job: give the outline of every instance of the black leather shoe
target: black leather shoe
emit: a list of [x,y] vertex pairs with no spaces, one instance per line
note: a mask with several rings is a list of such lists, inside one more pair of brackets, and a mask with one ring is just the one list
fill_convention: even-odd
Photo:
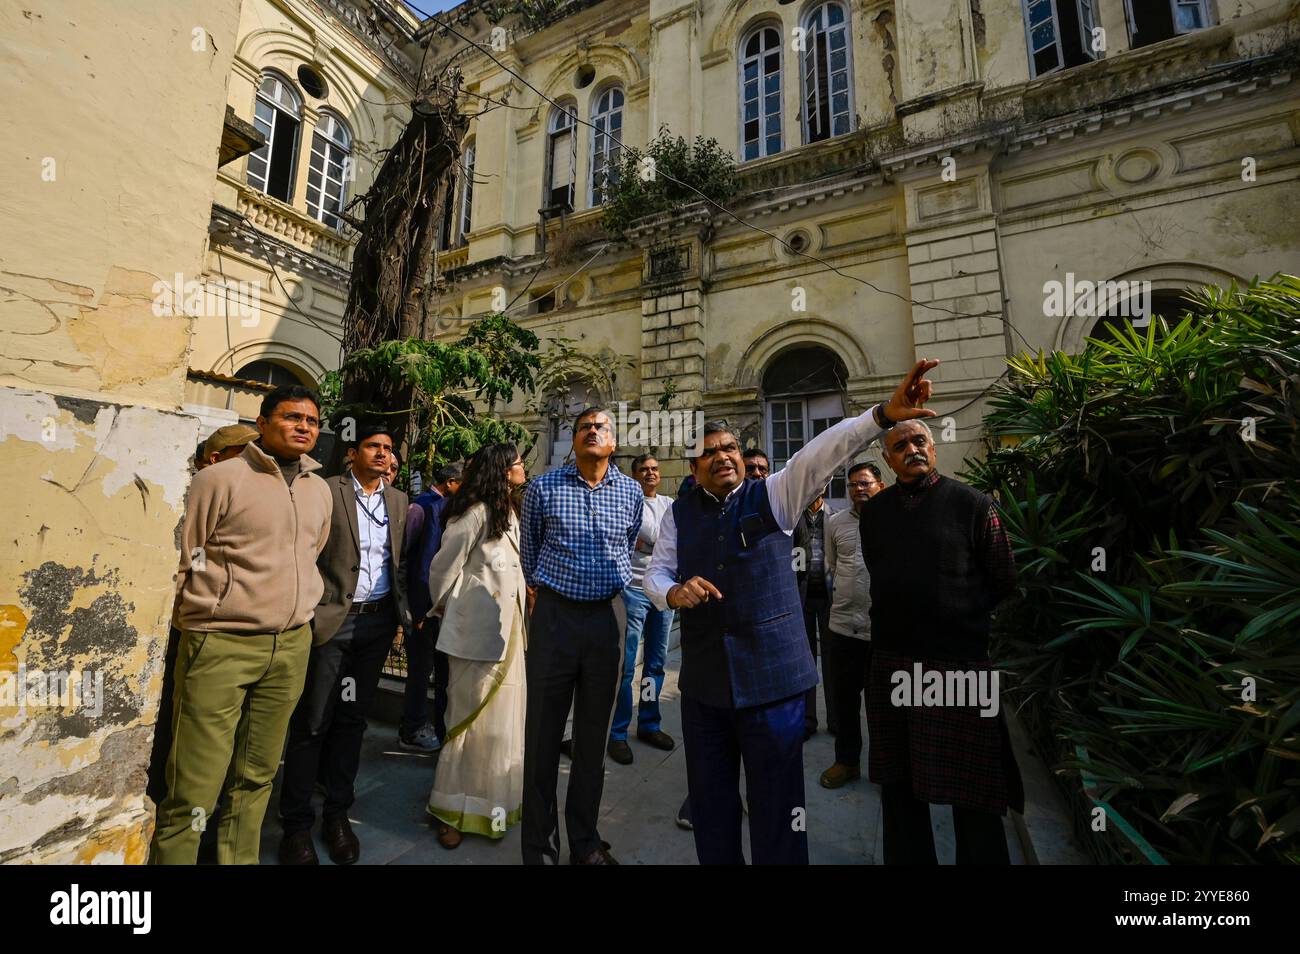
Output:
[[619,863],[610,855],[608,843],[602,842],[601,847],[594,850],[581,858],[571,853],[570,860],[570,865],[618,865]]
[[318,865],[319,861],[310,830],[304,830],[284,834],[278,852],[279,863],[286,866],[311,865]]
[[667,734],[659,730],[647,731],[638,730],[637,734],[637,738],[641,741],[655,748],[665,751],[672,751],[675,747],[675,742],[673,738]]
[[616,762],[623,765],[629,765],[633,763],[634,758],[631,748],[627,742],[622,740],[612,740],[608,743],[607,750],[609,757]]
[[359,840],[353,832],[345,815],[334,818],[324,818],[322,828],[322,838],[326,845],[331,860],[337,865],[351,865],[358,860],[360,851]]

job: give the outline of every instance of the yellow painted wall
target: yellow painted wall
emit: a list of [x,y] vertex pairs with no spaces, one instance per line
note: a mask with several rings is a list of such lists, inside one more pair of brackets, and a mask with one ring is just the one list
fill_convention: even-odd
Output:
[[[4,545],[0,549],[0,861],[143,862],[152,828],[152,807],[144,797],[144,775],[152,742],[178,553],[177,540],[197,424],[176,412],[182,402],[191,319],[155,314],[154,282],[201,272],[239,0],[172,0],[123,26],[119,6],[83,0],[30,0],[0,10],[0,210],[6,223],[0,245],[0,476]],[[18,674],[82,672],[92,686],[102,679],[103,697],[81,696],[69,708],[15,704]]]

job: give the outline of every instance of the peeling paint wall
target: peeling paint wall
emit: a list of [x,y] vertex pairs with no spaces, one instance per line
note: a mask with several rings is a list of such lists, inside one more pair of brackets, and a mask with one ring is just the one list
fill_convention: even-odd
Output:
[[143,863],[152,829],[154,808],[145,798],[145,776],[162,683],[162,664],[178,559],[177,539],[198,422],[181,414],[191,319],[155,315],[153,283],[201,273],[240,0],[172,0],[123,25],[120,6],[81,0],[29,0],[0,8],[0,97],[7,104],[0,135],[0,337],[0,529],[0,862]]

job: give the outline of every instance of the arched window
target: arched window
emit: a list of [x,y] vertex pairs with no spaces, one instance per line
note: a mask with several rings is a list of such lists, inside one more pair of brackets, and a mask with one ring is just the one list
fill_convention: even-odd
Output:
[[624,93],[620,87],[611,87],[603,92],[593,103],[591,122],[593,127],[592,138],[592,159],[589,204],[593,206],[603,203],[609,189],[617,184],[624,99]]
[[461,244],[465,243],[471,228],[471,219],[476,153],[475,143],[471,141],[463,152],[462,164],[464,169],[464,180],[460,194],[459,239]]
[[299,134],[302,118],[302,99],[290,82],[277,74],[264,73],[256,98],[254,125],[266,138],[266,144],[249,155],[247,166],[248,183],[255,188],[273,197],[286,202],[292,202],[294,171],[297,159]]
[[234,376],[243,380],[256,381],[276,387],[284,387],[305,384],[305,380],[296,373],[283,365],[272,361],[264,360],[256,360],[240,367]]
[[[842,359],[820,345],[791,348],[779,356],[764,373],[762,385],[767,426],[767,446],[773,471],[778,470],[813,437],[844,418],[843,394],[847,380],[847,371]],[[832,478],[828,500],[845,501],[847,492],[846,473],[842,471]]]
[[803,22],[805,33],[802,57],[804,142],[811,143],[850,132],[853,113],[848,21],[844,5],[838,2],[828,2],[816,6],[805,15]]
[[554,213],[573,211],[574,187],[577,154],[575,128],[576,120],[576,107],[571,104],[564,104],[553,110],[548,122],[546,176],[543,200],[545,209]]
[[782,44],[779,30],[772,26],[763,26],[752,32],[741,45],[741,120],[742,160],[750,160],[779,153],[782,148],[781,103],[781,72]]
[[312,217],[333,228],[339,228],[338,214],[345,200],[347,182],[355,179],[354,162],[351,155],[352,137],[345,123],[333,113],[322,111],[313,136],[307,191],[308,212]]

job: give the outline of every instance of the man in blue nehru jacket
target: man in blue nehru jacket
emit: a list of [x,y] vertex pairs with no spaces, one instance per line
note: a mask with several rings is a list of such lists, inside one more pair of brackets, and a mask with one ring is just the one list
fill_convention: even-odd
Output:
[[665,513],[643,588],[657,609],[679,609],[682,629],[681,704],[689,793],[698,859],[701,864],[743,864],[739,775],[742,762],[746,773],[752,859],[755,864],[808,864],[802,755],[806,691],[818,684],[792,563],[791,532],[808,503],[860,449],[897,422],[936,415],[925,407],[932,387],[925,375],[938,361],[919,361],[887,402],[827,429],[795,454],[782,470],[761,480],[745,479],[738,437],[724,425],[705,425],[701,454],[690,463],[697,484]]

